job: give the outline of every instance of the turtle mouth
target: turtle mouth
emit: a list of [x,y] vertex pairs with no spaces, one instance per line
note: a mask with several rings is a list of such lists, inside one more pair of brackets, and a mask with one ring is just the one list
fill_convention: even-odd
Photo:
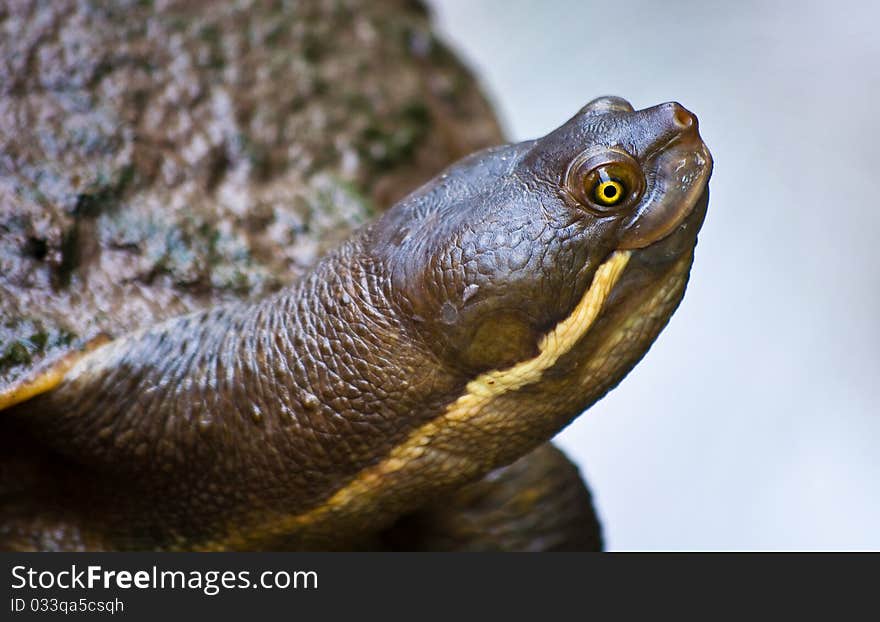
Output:
[[686,222],[690,222],[690,229],[694,228],[694,220],[702,221],[702,217],[691,220],[690,216],[702,206],[705,215],[705,197],[713,165],[711,154],[699,135],[696,118],[682,109],[682,118],[687,124],[681,132],[646,156],[648,184],[639,205],[622,225],[623,231],[619,248],[629,250],[648,248],[674,233]]
[[698,234],[707,213],[709,194],[708,183],[712,167],[711,156],[702,141],[695,145],[689,138],[661,152],[655,165],[660,171],[677,172],[670,183],[665,183],[661,191],[669,193],[656,203],[648,203],[642,217],[649,226],[626,229],[624,243],[609,256],[627,255],[626,265],[604,301],[602,309],[582,344],[592,360],[611,356],[611,350],[622,360],[637,361],[669,319],[684,295]]
[[[692,263],[698,234],[707,213],[709,194],[708,187],[704,187],[701,193],[688,208],[683,218],[678,221],[674,229],[659,240],[646,247],[629,250],[619,250],[615,253],[626,253],[628,257],[627,265],[604,304],[602,316],[616,316],[623,322],[628,316],[644,312],[639,301],[646,296],[646,292],[659,288],[666,288],[667,281],[684,278],[684,284]],[[677,301],[668,308],[667,319],[677,305]],[[677,294],[679,301],[684,292],[683,287]]]
[[708,209],[709,190],[706,185],[702,191],[686,209],[680,217],[676,218],[671,229],[660,239],[645,247],[633,249],[631,259],[635,264],[654,265],[667,264],[678,259],[691,251],[695,247],[698,233],[702,226]]

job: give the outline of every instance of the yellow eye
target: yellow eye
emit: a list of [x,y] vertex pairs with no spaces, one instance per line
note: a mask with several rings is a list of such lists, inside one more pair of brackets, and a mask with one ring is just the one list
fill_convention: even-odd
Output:
[[564,177],[564,190],[583,207],[600,216],[617,214],[636,205],[645,190],[645,178],[638,160],[622,150],[614,148],[600,148],[586,151],[576,157],[569,165]]
[[594,187],[593,192],[594,200],[601,205],[612,206],[620,202],[626,195],[626,189],[621,181],[614,179],[604,179],[597,182]]

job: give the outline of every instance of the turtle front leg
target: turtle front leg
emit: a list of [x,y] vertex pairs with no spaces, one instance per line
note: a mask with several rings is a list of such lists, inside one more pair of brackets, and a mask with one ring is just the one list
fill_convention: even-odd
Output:
[[472,551],[600,551],[603,545],[601,527],[593,505],[591,494],[576,467],[558,448],[548,442],[510,465],[494,470],[480,480],[462,488],[449,498],[430,507],[402,518],[380,536],[380,545],[397,550]]

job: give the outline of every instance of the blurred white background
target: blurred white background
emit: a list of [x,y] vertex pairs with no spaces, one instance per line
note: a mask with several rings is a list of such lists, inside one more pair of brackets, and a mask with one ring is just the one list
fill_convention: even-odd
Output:
[[609,2],[481,0],[434,0],[430,2],[444,37],[478,72],[513,141],[532,138],[559,126],[591,98],[605,93],[626,96],[637,109],[676,99],[699,116],[702,134],[715,158],[709,213],[700,237],[690,288],[681,307],[650,352],[622,384],[561,434],[558,442],[577,460],[593,488],[611,550],[880,549],[880,175],[877,161],[880,145],[880,4],[865,2]]

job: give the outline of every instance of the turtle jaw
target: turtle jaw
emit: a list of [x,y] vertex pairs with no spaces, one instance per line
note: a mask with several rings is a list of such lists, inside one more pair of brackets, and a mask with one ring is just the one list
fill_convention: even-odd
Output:
[[[633,350],[642,353],[634,356],[633,365],[638,361],[665,325],[683,297],[699,233],[707,213],[709,197],[708,184],[713,165],[711,154],[696,130],[696,118],[687,113],[690,122],[685,132],[666,149],[657,166],[675,170],[680,183],[667,184],[667,194],[641,212],[645,226],[625,226],[619,249],[628,249],[630,257],[626,268],[607,300],[592,333],[626,332],[638,323],[647,334],[640,340],[643,344],[632,344]],[[663,300],[652,298],[656,292],[663,292]]]
[[628,253],[628,263],[605,300],[600,313],[578,344],[553,373],[561,380],[553,391],[566,390],[580,396],[579,403],[568,413],[573,417],[587,408],[620,382],[647,352],[675,311],[683,298],[689,278],[698,233],[706,214],[708,203],[708,188],[705,189],[689,213],[669,235],[645,248],[616,251],[612,254]]
[[[632,249],[620,248],[609,253],[602,266],[626,257],[625,265],[602,300],[600,310],[570,350],[564,354],[532,389],[542,397],[538,403],[557,430],[567,424],[617,385],[642,358],[666,325],[683,298],[689,278],[698,233],[706,215],[709,195],[705,183],[698,197],[688,206],[685,215],[666,236],[645,247]],[[590,289],[603,286],[602,267],[594,273]]]
[[709,195],[708,186],[704,186],[701,193],[693,202],[684,216],[678,220],[673,229],[664,237],[645,247],[633,249],[632,254],[634,265],[655,266],[661,267],[675,261],[682,256],[692,251],[696,245],[698,232],[701,228],[707,214]]

